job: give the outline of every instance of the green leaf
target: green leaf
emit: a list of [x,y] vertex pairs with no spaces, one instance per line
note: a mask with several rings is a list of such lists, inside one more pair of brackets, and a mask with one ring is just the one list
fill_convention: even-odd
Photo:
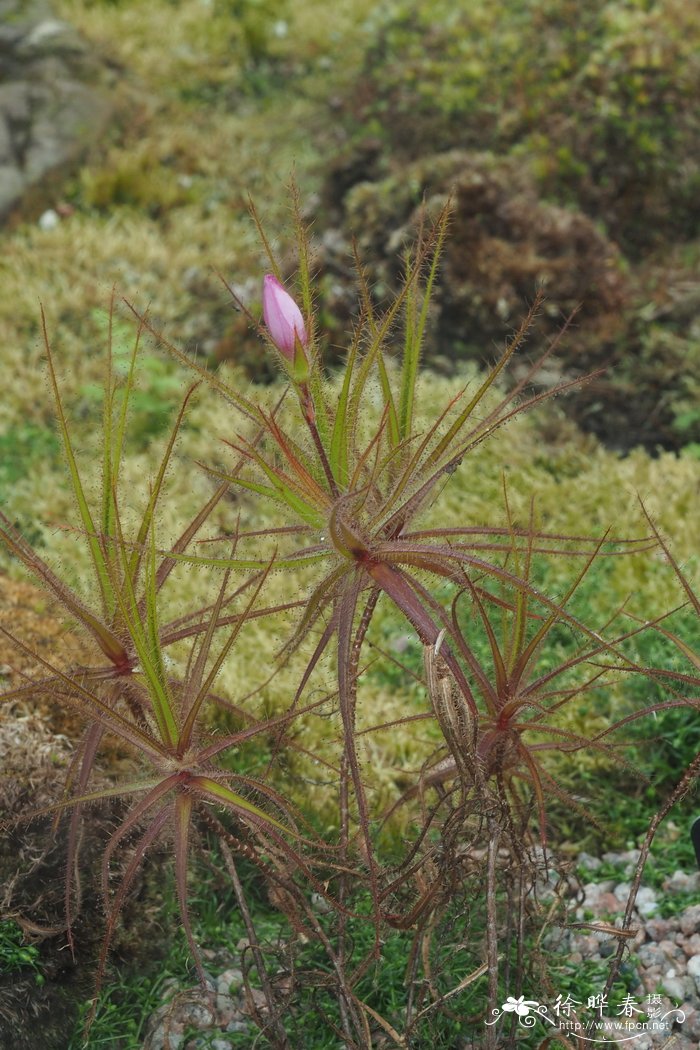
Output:
[[42,332],[47,356],[48,368],[64,450],[67,458],[73,490],[87,537],[91,555],[102,597],[103,606],[106,614],[110,613],[115,602],[109,574],[102,549],[85,495],[73,450],[53,362],[53,358],[47,331],[45,314],[42,306],[41,311]]
[[256,818],[256,822],[260,821],[286,833],[292,833],[290,829],[258,807],[220,782],[210,777],[200,776],[194,776],[188,781],[188,785],[217,800],[222,802],[228,807],[242,813]]

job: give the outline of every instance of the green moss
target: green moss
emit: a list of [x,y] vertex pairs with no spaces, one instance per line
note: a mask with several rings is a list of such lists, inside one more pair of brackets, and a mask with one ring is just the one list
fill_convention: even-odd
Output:
[[80,178],[79,196],[83,205],[103,211],[125,206],[139,209],[146,214],[154,216],[190,202],[194,197],[190,179],[145,151],[140,154],[132,150],[111,155],[101,168],[84,168]]
[[36,467],[38,463],[55,467],[60,466],[60,443],[53,429],[29,423],[6,429],[5,433],[0,433],[0,502],[5,503],[10,501],[12,488]]
[[685,5],[669,0],[647,7],[597,0],[584,8],[567,0],[540,0],[532,5],[506,0],[488,4],[456,4],[441,0],[436,4],[393,4],[379,20],[377,39],[371,41],[356,98],[347,107],[349,125],[358,128],[370,117],[378,121],[387,143],[405,159],[454,146],[522,152],[537,174],[545,193],[579,203],[603,216],[615,238],[639,245],[669,230],[684,238],[697,230],[698,114],[694,101],[700,87],[700,70],[696,61],[700,37],[697,23]]

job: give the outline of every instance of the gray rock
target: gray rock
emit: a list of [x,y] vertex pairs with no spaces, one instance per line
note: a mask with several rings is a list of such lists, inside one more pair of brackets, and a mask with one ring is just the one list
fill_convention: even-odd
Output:
[[75,30],[68,24],[61,20],[53,18],[45,18],[32,26],[26,34],[18,42],[15,53],[18,58],[31,59],[47,55],[52,56],[58,54],[74,53],[81,54],[84,50],[84,46]]
[[671,920],[658,918],[649,920],[646,925],[647,932],[650,938],[658,943],[668,938],[671,931],[678,928],[676,923]]
[[657,913],[659,906],[655,891],[648,887],[640,887],[636,899],[635,906],[640,915],[644,918],[649,918]]
[[631,888],[631,883],[623,882],[615,885],[613,891],[618,900],[625,902],[627,901]]
[[687,1002],[683,1004],[682,1009],[686,1016],[686,1020],[683,1026],[683,1031],[685,1035],[700,1042],[700,1004]]
[[159,1024],[144,1044],[144,1050],[166,1050],[166,1046],[173,1050],[180,1050],[184,1041],[184,1034],[168,1030],[166,1044],[166,1029],[164,1024]]
[[577,862],[579,866],[591,872],[597,871],[602,865],[601,860],[583,851],[577,858]]
[[43,0],[0,0],[0,68],[3,74],[0,89],[0,219],[9,213],[29,191],[40,185],[51,174],[68,168],[104,130],[113,110],[108,81],[112,76],[70,25],[54,16],[48,3]]
[[37,224],[41,230],[48,231],[57,228],[60,223],[60,217],[54,209],[48,209],[39,216]]
[[693,979],[696,990],[700,995],[700,955],[694,955],[689,958],[687,964],[687,974]]
[[667,966],[667,957],[661,948],[657,944],[649,943],[641,946],[637,952],[637,956],[642,966],[646,969],[654,966],[663,967]]
[[215,1006],[218,1019],[221,1022],[231,1018],[236,1008],[233,999],[229,996],[225,994],[217,993],[215,1002]]
[[221,973],[216,980],[217,991],[221,994],[229,995],[241,988],[243,984],[243,978],[242,971],[238,968],[229,968]]
[[641,851],[637,848],[617,853],[611,852],[605,853],[602,858],[604,862],[615,865],[624,865],[624,872],[626,877],[632,874],[641,855]]
[[690,876],[686,873],[680,870],[676,870],[670,878],[664,881],[664,888],[671,892],[687,892],[690,881]]
[[25,188],[25,181],[21,173],[15,166],[7,164],[0,163],[0,215],[7,212],[20,198]]
[[226,1025],[226,1032],[237,1033],[250,1031],[251,1026],[248,1021],[234,1019]]
[[689,937],[682,945],[684,951],[687,956],[700,955],[700,934],[696,933]]
[[687,937],[700,932],[700,905],[693,905],[684,912],[680,917],[680,930]]
[[676,975],[674,976],[663,976],[661,983],[663,988],[668,995],[674,1000],[679,1002],[685,999],[686,995],[686,987],[682,978]]
[[668,959],[673,960],[678,960],[683,959],[685,954],[680,946],[674,941],[667,938],[659,942],[660,949],[664,952]]
[[208,1006],[201,1002],[193,1002],[188,1004],[181,1010],[181,1017],[192,1026],[200,1029],[204,1029],[212,1026],[215,1020],[213,1010]]

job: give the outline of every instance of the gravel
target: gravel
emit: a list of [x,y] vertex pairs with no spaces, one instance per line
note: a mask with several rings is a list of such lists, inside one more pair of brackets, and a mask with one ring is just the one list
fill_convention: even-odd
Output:
[[[673,1050],[696,1050],[700,1041],[700,904],[683,905],[680,895],[700,892],[700,873],[674,872],[659,891],[647,886],[640,887],[631,923],[637,934],[627,940],[623,966],[630,994],[639,1010],[667,1019],[632,1036],[622,1026],[625,1019],[608,1012],[604,1016],[620,1026],[618,1032],[607,1032],[608,1037],[633,1050],[660,1050],[673,1037]],[[224,1050],[232,1046],[229,1036],[249,1031],[253,1045],[256,1029],[246,997],[243,976],[234,959],[220,959],[211,954],[211,960],[221,966],[221,972],[210,980],[208,990],[182,991],[173,980],[164,983],[163,1002],[150,1019],[142,1050]],[[632,882],[612,878],[578,884],[570,880],[571,892],[578,895],[571,921],[621,927]],[[564,927],[544,940],[548,949],[576,967],[598,962],[604,967],[617,950],[618,938],[602,929]],[[623,853],[606,853],[601,860],[584,853],[578,858],[578,866],[593,876],[604,865],[613,865],[622,872],[623,880],[631,880],[640,851],[630,850]],[[669,918],[658,915],[663,900],[665,904],[678,897],[678,911]],[[257,989],[251,989],[257,1009],[265,1010]],[[586,1007],[581,1003],[581,1018]]]

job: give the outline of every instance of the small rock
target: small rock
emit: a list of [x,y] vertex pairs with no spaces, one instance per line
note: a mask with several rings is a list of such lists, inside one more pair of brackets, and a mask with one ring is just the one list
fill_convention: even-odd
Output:
[[37,224],[42,231],[51,231],[58,227],[60,223],[60,217],[54,209],[48,209],[42,213],[37,221]]
[[575,944],[583,958],[590,958],[597,954],[600,946],[598,939],[592,934],[576,938]]
[[18,51],[21,56],[27,58],[44,54],[53,55],[63,50],[80,52],[82,48],[80,41],[75,32],[67,23],[54,19],[47,18],[36,24],[24,38]]
[[700,993],[700,954],[689,957],[687,964],[687,973],[694,981],[695,987],[699,995]]
[[577,861],[578,865],[592,872],[596,871],[600,868],[602,864],[601,860],[583,851],[578,857]]
[[641,946],[637,952],[637,956],[642,966],[646,969],[656,966],[661,967],[667,965],[667,958],[664,952],[658,945],[652,943],[648,943]]
[[685,985],[682,979],[678,975],[662,977],[662,986],[666,993],[675,1001],[681,1002],[685,997]]
[[311,904],[315,911],[322,914],[329,914],[332,910],[332,906],[319,892],[313,892],[311,895]]
[[624,903],[612,892],[608,892],[600,895],[599,899],[593,907],[593,911],[597,915],[613,914],[622,912],[624,909]]
[[641,851],[636,848],[618,853],[609,852],[604,854],[602,860],[606,863],[614,865],[624,865],[624,872],[627,877],[632,874],[638,862],[641,855]]
[[144,1050],[176,1050],[180,1050],[184,1042],[184,1033],[172,1031],[170,1027],[168,1029],[166,1043],[166,1033],[164,1024],[159,1024],[144,1044]]
[[[642,1032],[634,1037],[634,1045],[637,1050],[652,1050],[653,1046],[653,1041],[651,1035],[645,1032]],[[622,1045],[624,1046],[629,1045],[626,1038]]]
[[700,1041],[700,1010],[691,1003],[685,1002],[682,1007],[683,1011],[686,1015],[686,1019],[683,1025],[683,1031],[685,1035]]
[[659,991],[661,983],[661,972],[659,966],[653,966],[645,970],[642,976],[642,984],[647,993],[654,994]]
[[700,955],[700,934],[696,933],[683,942],[682,946],[684,951],[687,956]]
[[231,1019],[236,1009],[233,999],[228,995],[218,993],[216,997],[216,1011],[218,1024],[223,1024]]
[[700,932],[700,905],[693,905],[687,909],[680,917],[680,931],[687,936]]
[[218,993],[229,995],[242,987],[243,983],[243,978],[242,971],[237,968],[229,968],[221,973],[217,979],[216,985]]
[[202,1003],[194,1002],[186,1004],[181,1013],[182,1018],[196,1028],[203,1029],[211,1027],[214,1022],[214,1016],[210,1007]]
[[[629,883],[623,882],[616,885],[613,891],[615,896],[622,902],[626,903],[631,889],[631,884]],[[641,893],[641,888],[639,892]]]
[[690,880],[690,876],[681,870],[676,870],[669,879],[664,880],[663,886],[665,890],[672,892],[687,892]]
[[246,1020],[234,1019],[227,1024],[226,1029],[227,1032],[238,1033],[250,1031],[250,1024]]
[[669,939],[666,939],[659,942],[659,947],[664,953],[669,960],[677,960],[682,958],[685,954],[679,946],[673,941]]
[[647,933],[652,940],[656,942],[660,942],[668,938],[669,934],[674,929],[674,925],[669,919],[650,919],[646,925]]
[[642,917],[646,919],[654,915],[658,910],[659,906],[655,891],[648,887],[641,887],[638,892],[635,904],[637,910]]

